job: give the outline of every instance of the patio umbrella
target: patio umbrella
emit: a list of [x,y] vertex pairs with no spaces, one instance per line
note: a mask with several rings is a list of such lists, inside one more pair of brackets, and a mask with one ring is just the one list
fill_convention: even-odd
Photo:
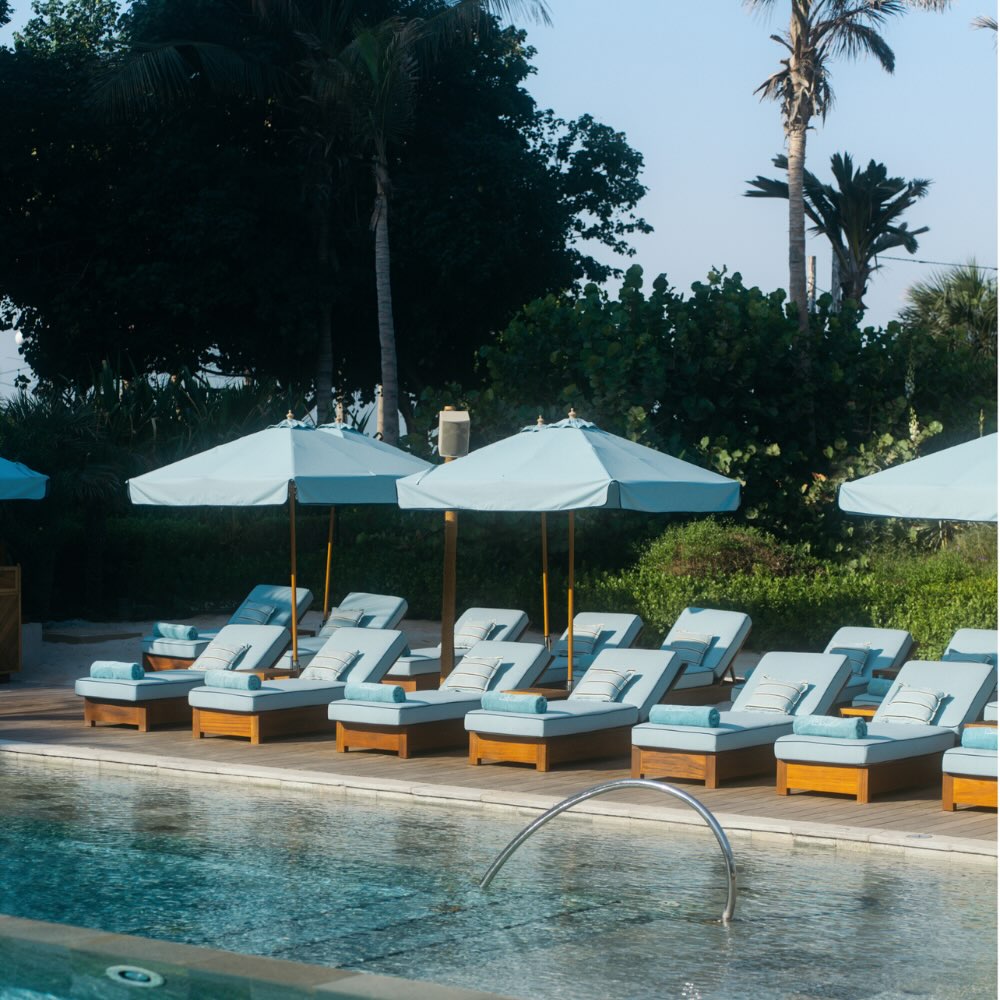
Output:
[[997,455],[998,435],[994,433],[844,484],[840,488],[838,502],[842,510],[853,513],[903,518],[997,522]]
[[[527,512],[569,512],[568,681],[572,682],[574,539],[574,511],[582,508],[623,509],[651,512],[717,512],[735,510],[739,504],[739,483],[671,456],[604,431],[571,412],[568,420],[525,427],[519,433],[445,464],[396,482],[400,508]],[[547,579],[543,569],[543,602]]]
[[0,458],[0,500],[22,499],[35,500],[46,498],[49,479],[46,475],[34,471],[20,463]]
[[[341,425],[318,428],[290,417],[281,423],[195,455],[128,481],[129,496],[133,503],[178,506],[257,506],[289,503],[292,593],[296,592],[295,501],[305,504],[396,504],[395,482],[399,477],[430,467],[425,461]],[[292,663],[297,663],[297,621],[292,615]]]

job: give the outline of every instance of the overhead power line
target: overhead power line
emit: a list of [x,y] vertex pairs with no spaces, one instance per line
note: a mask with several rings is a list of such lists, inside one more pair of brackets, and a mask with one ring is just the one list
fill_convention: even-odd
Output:
[[957,263],[925,260],[910,257],[904,258],[878,254],[879,259],[916,263],[930,265],[950,267],[966,267],[981,270],[988,270],[997,271],[998,267],[992,266],[980,265],[972,263]]

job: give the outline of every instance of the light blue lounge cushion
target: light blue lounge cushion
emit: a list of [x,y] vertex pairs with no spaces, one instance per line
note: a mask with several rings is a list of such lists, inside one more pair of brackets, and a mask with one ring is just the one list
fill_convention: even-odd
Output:
[[348,627],[355,627],[359,625],[364,617],[366,611],[362,608],[354,609],[333,608],[316,635],[322,638],[327,638],[339,628]]
[[634,705],[612,702],[567,699],[563,701],[549,701],[546,712],[540,714],[489,711],[482,709],[469,711],[465,716],[465,730],[501,735],[537,737],[551,737],[580,734],[633,725],[641,721],[638,710]]
[[851,667],[852,675],[865,675],[865,667],[872,648],[868,643],[862,644],[839,644],[828,649],[831,654],[840,654],[846,657]]
[[138,680],[144,678],[145,670],[137,663],[131,663],[116,661],[94,661],[90,667],[90,678],[121,680]]
[[203,685],[205,675],[201,672],[193,672],[187,669],[153,671],[138,680],[83,677],[75,681],[75,692],[80,696],[130,704],[139,704],[144,702],[185,697],[192,688]]
[[879,721],[890,724],[904,724],[929,725],[933,723],[944,696],[942,691],[916,687],[898,683],[885,699],[879,713]]
[[362,701],[398,703],[406,702],[406,691],[398,685],[390,685],[379,683],[360,682],[346,685],[344,693],[345,700]]
[[250,648],[249,644],[228,643],[216,637],[192,664],[190,669],[198,671],[219,670],[234,671]]
[[837,705],[850,704],[855,697],[866,693],[866,683],[876,670],[898,670],[906,660],[913,645],[912,635],[907,630],[878,628],[867,626],[846,626],[837,630],[823,652],[831,652],[834,648],[856,646],[867,647],[869,651],[861,674],[853,674],[838,696]]
[[873,722],[887,722],[886,713],[897,686],[907,686],[945,692],[934,722],[936,726],[950,728],[957,734],[961,726],[980,717],[996,681],[996,670],[987,664],[955,661],[916,661],[906,663],[893,683],[893,687],[877,710]]
[[963,731],[961,739],[961,747],[989,750],[997,751],[998,747],[998,732],[996,727],[977,726],[975,727],[966,727]]
[[802,680],[795,681],[772,677],[761,671],[756,671],[754,677],[755,682],[753,692],[742,706],[742,710],[749,712],[772,712],[785,715],[793,714],[795,706],[809,687],[808,681]]
[[956,735],[953,730],[938,726],[919,726],[907,724],[881,724],[873,720],[868,726],[867,735],[860,739],[792,734],[780,737],[774,745],[777,759],[822,764],[836,764],[848,766],[863,766],[913,758],[943,752],[956,744]]
[[867,725],[864,719],[858,718],[839,718],[815,715],[794,717],[793,726],[793,731],[795,735],[836,737],[846,739],[861,739],[867,736]]
[[807,682],[808,688],[793,705],[791,715],[827,714],[839,698],[844,685],[852,676],[847,660],[840,654],[812,653],[769,652],[764,655],[747,679],[742,692],[733,700],[732,712],[751,713],[757,687],[767,678],[798,685],[803,681]]
[[684,664],[700,665],[713,641],[713,635],[702,633],[696,633],[678,629],[672,629],[669,640],[665,640],[661,647],[663,649],[671,649],[678,653]]
[[942,657],[943,661],[989,662],[995,668],[998,663],[998,634],[996,630],[980,629],[958,629],[949,642]]
[[710,636],[712,642],[698,663],[688,662],[674,686],[675,690],[709,686],[715,684],[723,677],[744,644],[753,626],[750,617],[742,612],[693,607],[688,607],[683,610],[661,644],[661,648],[670,648],[678,635]]
[[872,678],[868,681],[866,693],[874,697],[884,698],[891,688],[893,684],[893,680],[888,678]]
[[205,685],[211,687],[251,691],[259,690],[262,685],[261,679],[256,674],[244,672],[237,672],[226,669],[207,669],[205,673]]
[[[291,587],[284,585],[272,585],[265,584],[255,586],[229,620],[228,625],[268,625],[287,626],[291,623],[293,599]],[[312,604],[313,596],[310,590],[301,587],[296,589],[294,604],[297,618],[299,620]],[[260,622],[261,609],[271,608],[266,622]]]
[[404,599],[396,596],[361,592],[349,592],[339,603],[339,610],[344,611],[361,609],[364,613],[357,627],[369,629],[394,629],[405,616],[408,606]]
[[157,622],[153,624],[152,632],[154,637],[159,637],[188,640],[198,640],[198,631],[196,627],[188,625],[168,623],[164,622]]
[[360,651],[356,649],[352,650],[335,649],[330,646],[326,646],[313,656],[308,665],[301,670],[300,677],[305,680],[334,681],[343,680],[345,675],[361,656]]
[[334,700],[343,697],[344,685],[338,682],[303,681],[300,677],[265,681],[258,690],[242,690],[218,688],[203,686],[193,688],[188,695],[188,701],[194,708],[243,713],[274,711],[292,708],[327,706]]
[[[574,623],[573,638],[573,649],[574,655],[586,656],[592,654],[604,630],[603,623],[580,625]],[[569,643],[568,636],[560,640],[557,646],[556,656],[568,657]]]
[[470,653],[462,658],[460,662],[443,682],[442,687],[452,690],[481,694],[486,691],[494,675],[500,666],[502,657],[475,655]]
[[542,714],[548,710],[548,702],[544,696],[522,695],[491,691],[485,693],[482,698],[482,708],[488,711],[505,712],[516,712],[532,714]]
[[622,694],[633,675],[633,670],[619,670],[594,664],[589,668],[580,681],[573,689],[572,694],[573,699],[590,699],[611,702],[619,700]]
[[256,601],[247,600],[229,620],[229,624],[265,625],[269,623],[279,610],[275,604],[269,604]]
[[710,728],[718,728],[720,721],[720,714],[718,709],[713,706],[696,706],[668,705],[655,705],[650,709],[649,718],[649,723],[673,726],[694,726]]
[[[608,649],[631,647],[641,631],[643,624],[642,619],[635,614],[581,612],[573,617],[574,635],[585,629],[602,626],[598,641],[591,653],[581,654],[578,644],[574,640],[573,663],[574,678],[579,678],[601,652]],[[568,633],[564,632],[554,651],[554,657],[540,679],[543,685],[567,680],[568,669],[567,646],[566,641]]]
[[718,727],[653,724],[651,711],[651,722],[633,727],[632,742],[637,746],[691,753],[715,753],[761,746],[771,745],[781,736],[791,733],[794,717],[772,713],[720,711]]
[[942,770],[948,774],[972,777],[997,778],[997,771],[998,755],[995,749],[989,750],[959,746],[946,751],[942,760]]

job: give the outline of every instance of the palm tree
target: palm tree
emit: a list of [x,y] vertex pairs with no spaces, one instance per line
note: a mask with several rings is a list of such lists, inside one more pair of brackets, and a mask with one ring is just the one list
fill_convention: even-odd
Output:
[[[833,103],[830,73],[831,62],[840,55],[852,58],[869,54],[889,73],[894,69],[894,54],[878,31],[890,17],[901,15],[909,7],[940,10],[949,5],[950,0],[792,0],[788,32],[770,36],[786,50],[787,56],[781,60],[782,68],[757,88],[762,97],[780,101],[788,153],[789,247],[789,292],[791,300],[798,306],[800,332],[808,331],[806,276],[804,179],[807,131],[814,117],[824,120]],[[775,0],[743,0],[747,7],[761,9],[773,7]]]
[[[902,247],[912,255],[919,248],[915,237],[928,231],[928,227],[912,230],[898,218],[919,199],[927,194],[930,182],[922,179],[906,180],[901,177],[889,177],[885,165],[872,160],[864,170],[855,170],[851,155],[837,153],[830,159],[836,185],[824,184],[808,170],[803,171],[803,197],[805,213],[813,224],[810,232],[828,237],[837,263],[841,293],[861,306],[870,276],[878,268],[877,255],[893,248]],[[788,182],[759,176],[748,182],[754,190],[745,191],[746,196],[789,199]],[[777,168],[787,170],[789,161],[782,153],[772,160]]]
[[987,278],[981,268],[973,261],[949,271],[935,273],[929,281],[915,284],[907,292],[908,305],[900,315],[905,323],[924,329],[934,337],[947,339],[955,343],[967,345],[984,358],[994,360],[997,355],[997,278]]

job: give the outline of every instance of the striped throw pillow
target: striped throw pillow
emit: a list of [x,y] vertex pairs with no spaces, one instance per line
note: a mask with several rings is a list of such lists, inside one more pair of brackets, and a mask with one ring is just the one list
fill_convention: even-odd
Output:
[[988,653],[973,653],[951,652],[946,655],[945,659],[949,661],[960,662],[971,662],[988,664],[993,666],[997,666],[997,655]]
[[247,601],[230,620],[230,624],[247,624],[262,625],[268,623],[277,610],[277,606]]
[[485,622],[479,621],[466,623],[456,627],[454,633],[454,649],[457,653],[466,651],[480,641],[488,639],[495,625],[493,621]]
[[931,725],[944,696],[943,692],[900,685],[890,702],[885,704],[879,714],[878,721],[885,723]]
[[850,666],[853,675],[859,675],[863,674],[871,648],[869,644],[860,644],[858,645],[843,645],[832,648],[828,651],[832,654],[839,654],[846,657]]
[[777,680],[766,675],[762,675],[746,705],[741,708],[745,712],[769,712],[779,714],[791,714],[795,705],[809,686],[807,681],[791,682]]
[[662,648],[666,650],[673,650],[678,654],[683,664],[700,665],[713,640],[713,635],[690,632],[683,630],[672,630]]
[[330,637],[337,629],[345,627],[358,627],[365,614],[365,609],[347,609],[333,608],[318,633],[318,637]]
[[301,679],[324,681],[336,681],[344,679],[345,675],[361,656],[360,651],[333,650],[328,652],[321,651],[317,653],[299,675]]
[[484,693],[500,665],[502,659],[498,657],[465,656],[448,676],[442,685],[445,689],[474,693]]
[[189,669],[199,671],[214,670],[233,670],[251,647],[247,644],[235,646],[230,646],[212,641],[209,645],[191,665]]
[[[603,623],[592,626],[575,627],[573,631],[573,645],[574,655],[591,655],[604,629]],[[568,638],[562,638],[558,644],[556,654],[563,657],[568,656]]]
[[617,701],[635,672],[630,670],[623,672],[609,668],[597,667],[591,667],[570,694],[573,699],[581,699],[611,702]]

